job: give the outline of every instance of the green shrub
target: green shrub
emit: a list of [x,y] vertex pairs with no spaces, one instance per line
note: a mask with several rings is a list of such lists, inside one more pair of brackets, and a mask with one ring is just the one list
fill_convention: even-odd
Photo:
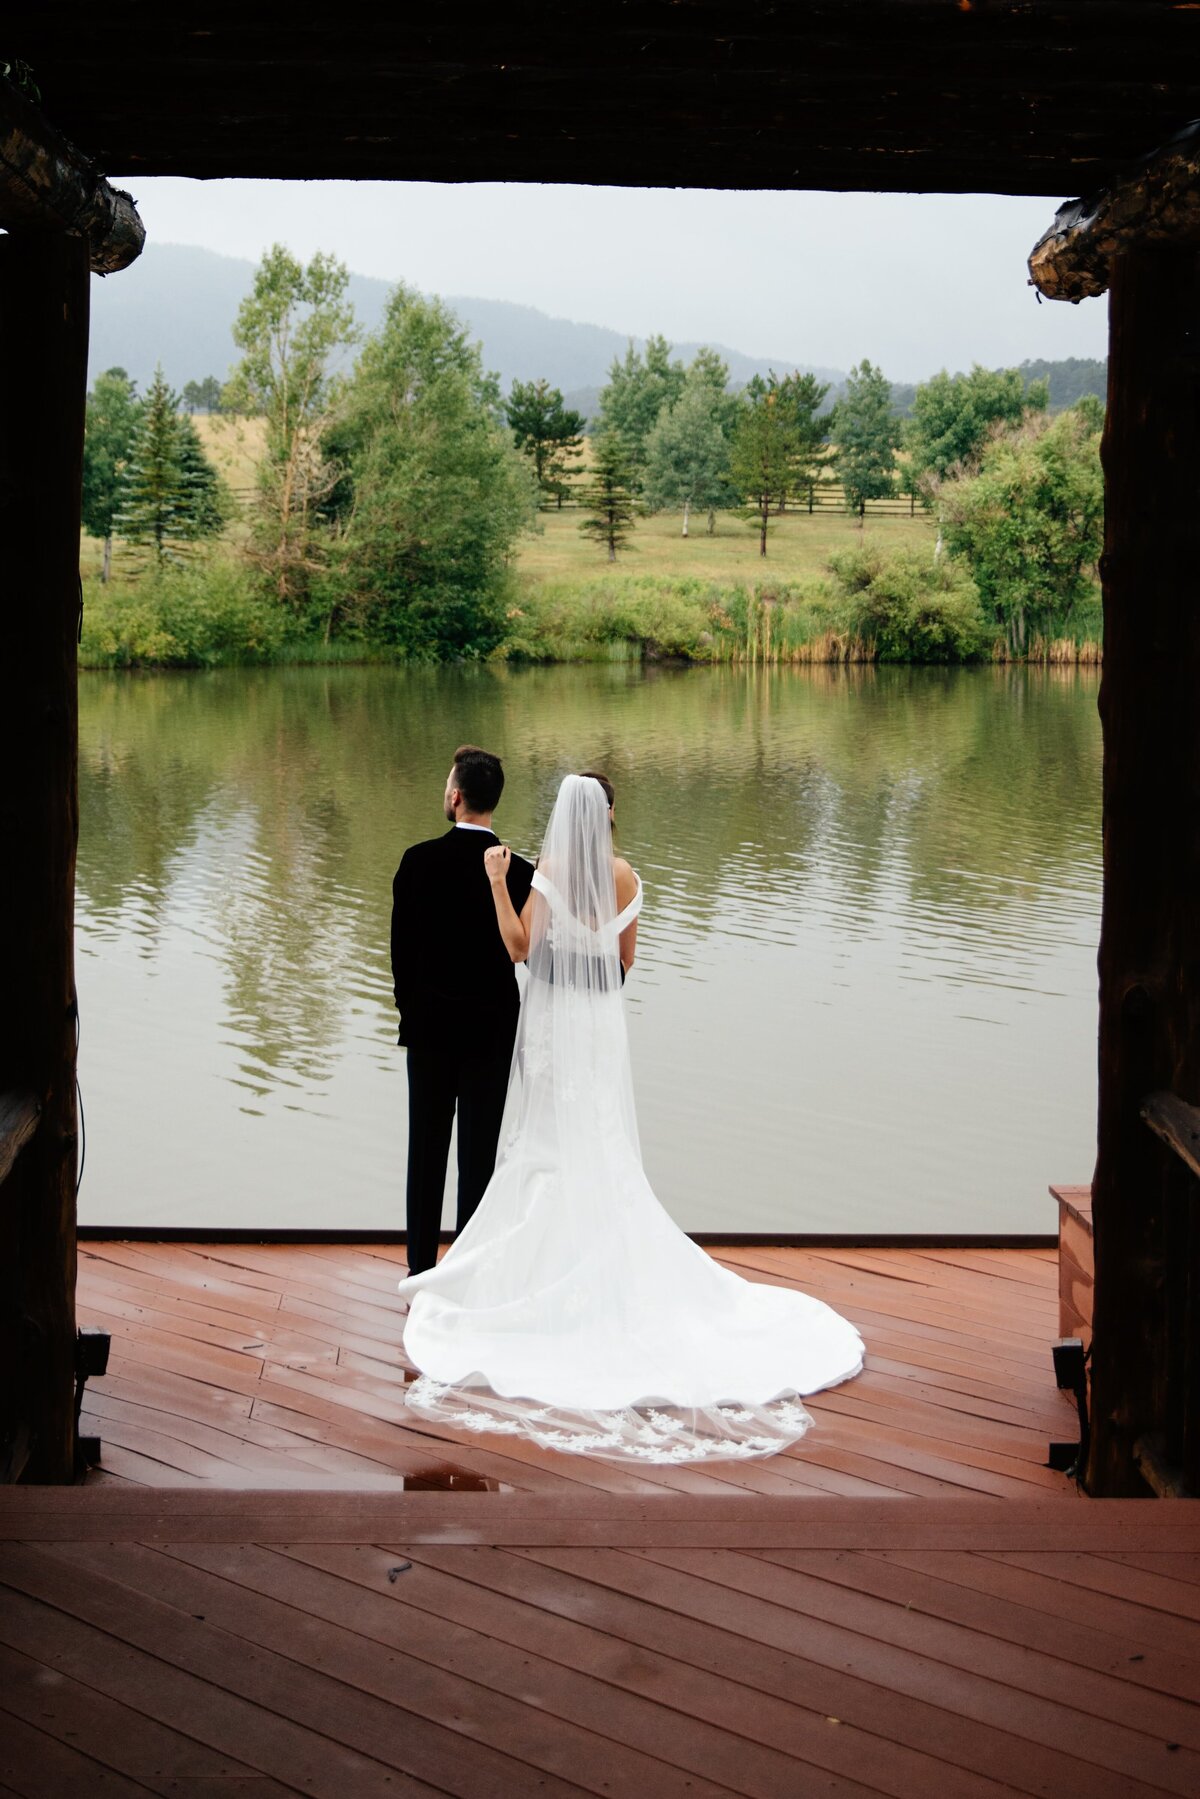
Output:
[[82,667],[204,666],[272,661],[284,644],[286,621],[278,606],[262,593],[247,566],[229,557],[215,557],[183,566],[170,566],[134,582],[115,580],[105,585],[92,581],[85,583],[83,627],[79,652]]
[[827,636],[835,623],[827,588],[821,583],[729,587],[701,579],[614,575],[585,582],[544,582],[508,610],[508,634],[498,654],[515,660],[558,661],[673,658],[708,662],[746,659],[803,660],[806,646]]
[[873,646],[880,661],[961,662],[984,654],[988,635],[975,585],[964,565],[947,555],[934,561],[925,552],[903,549],[888,553],[867,542],[832,557],[830,567],[840,591],[845,625]]

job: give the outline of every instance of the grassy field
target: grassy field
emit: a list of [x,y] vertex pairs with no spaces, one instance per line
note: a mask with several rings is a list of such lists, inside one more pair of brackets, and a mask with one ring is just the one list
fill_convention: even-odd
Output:
[[[681,537],[682,514],[673,511],[636,520],[628,548],[620,552],[615,567],[607,562],[606,554],[579,531],[583,511],[572,505],[539,514],[538,529],[520,540],[512,559],[520,585],[597,580],[612,576],[696,579],[722,586],[739,583],[757,587],[821,577],[832,553],[864,541],[857,519],[830,506],[828,493],[824,505],[810,515],[802,510],[780,515],[769,534],[767,558],[758,555],[758,531],[729,512],[718,515],[715,535],[707,536],[707,514],[693,515],[688,538]],[[203,448],[231,492],[238,512],[224,535],[230,544],[239,544],[245,536],[245,509],[253,494],[265,427],[262,419],[196,415],[192,418]],[[906,517],[903,502],[868,510],[865,536],[888,548],[933,543],[934,527],[927,514]],[[85,576],[99,575],[102,544],[84,535],[80,563]],[[121,545],[117,541],[116,572],[121,573]]]
[[[611,565],[604,551],[579,531],[582,512],[570,507],[539,515],[540,532],[522,540],[514,560],[519,579],[534,586],[549,582],[592,581],[614,575],[696,579],[722,586],[738,583],[758,587],[817,578],[824,574],[831,554],[864,542],[856,518],[832,511],[788,512],[778,518],[769,534],[767,558],[759,556],[757,531],[731,514],[718,514],[715,536],[706,535],[706,514],[692,520],[688,539],[681,536],[681,514],[672,511],[637,520],[628,546]],[[929,544],[931,552],[936,532],[929,516],[919,512],[915,518],[867,515],[865,538],[889,549]]]
[[249,497],[254,488],[258,463],[262,456],[266,422],[260,418],[245,418],[217,415],[195,415],[192,420],[205,452],[240,504]]

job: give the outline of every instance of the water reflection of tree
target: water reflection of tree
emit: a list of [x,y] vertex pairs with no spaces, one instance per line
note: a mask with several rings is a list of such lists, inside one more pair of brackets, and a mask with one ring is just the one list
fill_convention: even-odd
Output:
[[948,913],[985,932],[1013,893],[1030,902],[1079,885],[1078,870],[1098,857],[1099,736],[1091,675],[1011,669],[645,670],[619,666],[577,669],[301,670],[142,678],[90,676],[81,683],[81,899],[102,930],[139,929],[151,943],[172,906],[188,906],[227,980],[228,1003],[251,1083],[321,1080],[354,1005],[367,1009],[363,1029],[382,1043],[391,1031],[387,936],[391,875],[404,844],[441,830],[441,786],[456,743],[477,740],[505,755],[510,784],[496,822],[516,846],[533,851],[560,775],[569,767],[605,766],[617,785],[620,847],[642,868],[656,909],[675,935],[698,940],[750,895],[758,907],[793,909],[816,882],[854,888],[847,916],[865,913],[886,885],[914,908]]

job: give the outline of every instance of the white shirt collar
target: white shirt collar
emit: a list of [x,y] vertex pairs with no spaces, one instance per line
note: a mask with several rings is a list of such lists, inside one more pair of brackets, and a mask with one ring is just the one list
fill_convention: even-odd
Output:
[[494,834],[492,827],[465,821],[455,821],[454,829],[459,829],[475,831],[481,831],[487,834]]

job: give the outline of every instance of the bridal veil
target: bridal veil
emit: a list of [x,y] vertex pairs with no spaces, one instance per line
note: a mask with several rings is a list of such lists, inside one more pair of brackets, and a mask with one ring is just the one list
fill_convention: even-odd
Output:
[[799,1397],[848,1378],[861,1368],[862,1344],[853,1326],[820,1302],[793,1290],[748,1282],[723,1269],[676,1226],[650,1189],[641,1162],[622,989],[619,937],[641,908],[641,889],[618,911],[607,800],[596,780],[571,774],[562,781],[534,876],[528,969],[495,1174],[474,1216],[438,1266],[400,1284],[410,1304],[404,1350],[421,1376],[406,1391],[407,1402],[424,1417],[456,1428],[525,1436],[546,1447],[638,1462],[678,1462],[768,1454],[801,1437],[811,1422]]

